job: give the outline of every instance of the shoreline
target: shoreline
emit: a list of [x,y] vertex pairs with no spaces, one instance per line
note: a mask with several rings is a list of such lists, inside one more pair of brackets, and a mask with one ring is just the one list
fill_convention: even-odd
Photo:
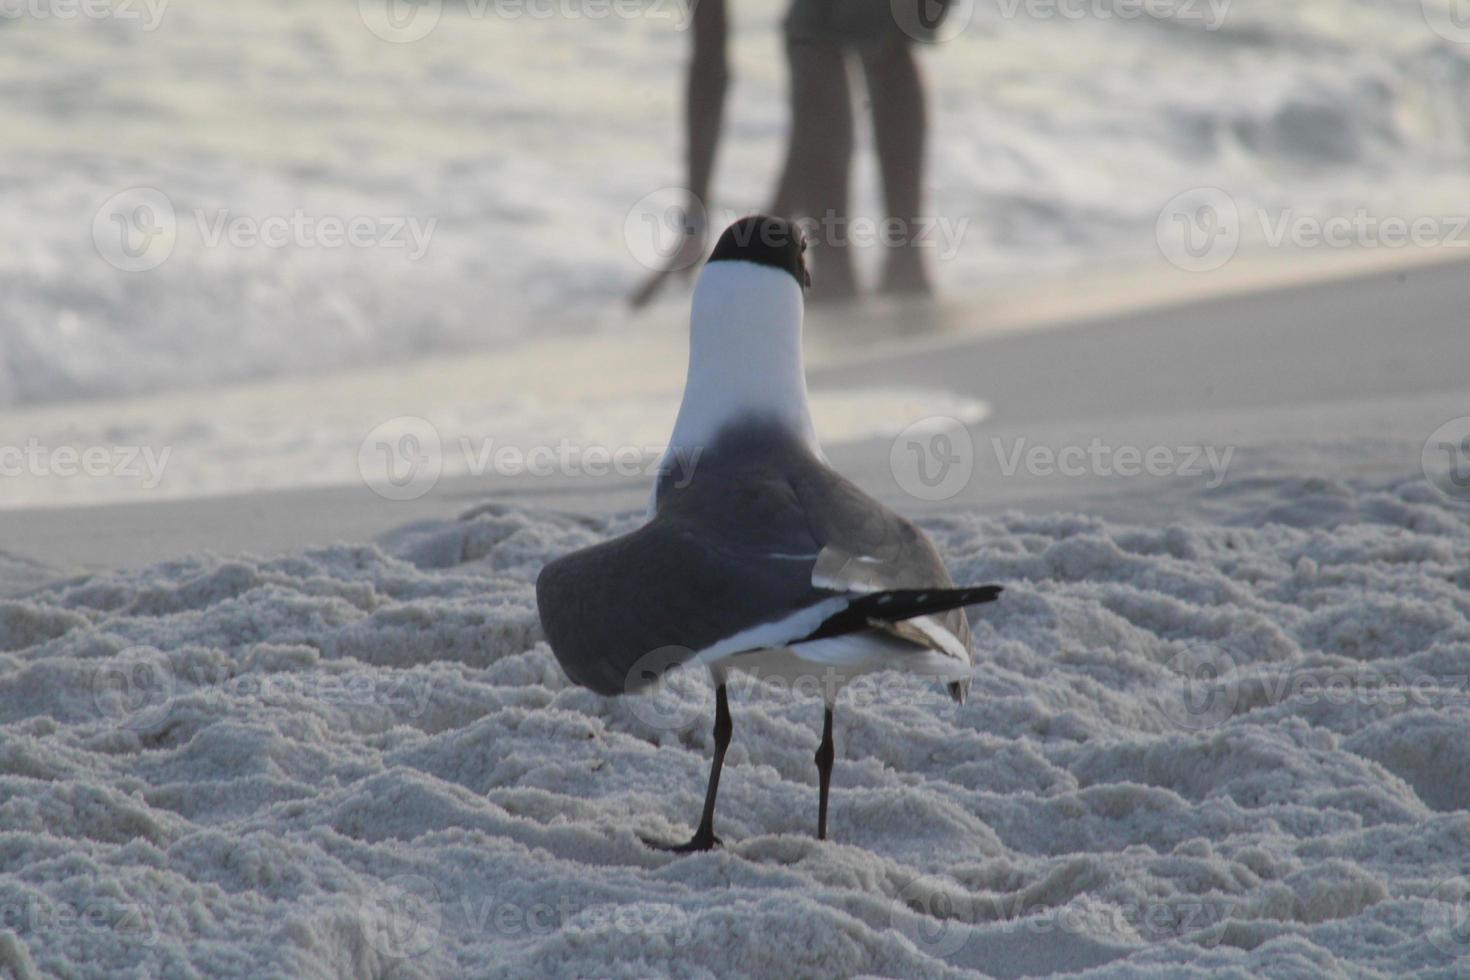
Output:
[[[1124,261],[1089,272],[1075,270],[1001,287],[984,286],[914,301],[873,294],[859,303],[807,308],[807,369],[844,368],[892,356],[962,346],[981,339],[1083,326],[1094,321],[1392,273],[1430,270],[1470,262],[1470,250],[1439,249],[1266,250],[1243,252],[1216,271],[1186,272],[1159,258]],[[238,409],[295,396],[307,388],[327,397],[358,398],[367,389],[388,394],[419,390],[428,383],[458,398],[480,397],[487,388],[519,386],[515,392],[547,398],[586,395],[618,397],[682,384],[686,353],[687,295],[676,303],[666,300],[635,315],[623,310],[599,323],[589,320],[573,331],[527,342],[439,353],[391,363],[343,367],[312,374],[268,376],[209,386],[172,388],[155,394],[132,394],[25,403],[6,407],[8,417],[44,423],[108,411],[139,417],[205,398]],[[554,371],[548,369],[567,364],[596,366],[598,370]],[[853,330],[865,341],[863,351],[852,351]]]
[[[1470,341],[1454,317],[1470,303],[1470,285],[1455,264],[1440,260],[1406,267],[1389,264],[1342,277],[1325,266],[1264,278],[1254,274],[1218,284],[1189,302],[1163,302],[1175,295],[1162,288],[1122,311],[1072,298],[1094,315],[1028,326],[972,311],[981,328],[946,342],[911,341],[899,351],[868,348],[857,358],[814,358],[809,371],[814,392],[862,394],[889,384],[937,388],[991,405],[985,438],[1080,443],[1102,431],[1115,442],[1224,441],[1246,448],[1284,440],[1376,435],[1379,455],[1355,467],[1361,473],[1414,472],[1418,449],[1437,419],[1465,413],[1456,366],[1470,363]],[[449,519],[486,500],[522,507],[602,513],[643,507],[648,483],[642,478],[448,476],[411,502],[384,499],[361,482],[149,501],[0,509],[0,557],[25,570],[0,576],[3,592],[42,584],[37,565],[60,577],[143,564],[198,552],[274,554],[337,541],[366,541],[409,522]],[[911,511],[980,506],[1054,507],[1117,494],[1123,486],[998,475],[984,439],[977,441],[979,464],[967,492],[937,503],[914,499],[897,485],[888,460],[893,435],[834,440],[823,433],[833,462],[877,496]],[[492,358],[459,359],[450,378],[423,364],[309,383],[321,403],[337,405],[353,398],[410,401],[425,386],[442,399],[485,388],[477,369]],[[665,345],[657,363],[634,371],[644,347],[604,336],[586,339],[581,356],[622,356],[623,370],[607,365],[600,379],[606,393],[681,378],[683,342]],[[568,391],[581,372],[545,372],[536,383]],[[256,387],[289,407],[283,387],[307,383],[296,379]],[[221,391],[215,400],[234,410],[255,394]],[[1251,353],[1269,337],[1276,348],[1265,362]],[[500,362],[498,378],[511,378],[522,366]],[[1155,487],[1130,489],[1142,501]]]

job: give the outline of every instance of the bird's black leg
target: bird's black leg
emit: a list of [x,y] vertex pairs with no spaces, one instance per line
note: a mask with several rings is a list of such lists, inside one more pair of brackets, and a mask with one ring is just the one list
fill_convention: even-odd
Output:
[[713,831],[714,812],[724,756],[733,732],[733,726],[728,706],[726,687],[724,683],[719,683],[716,690],[716,715],[713,733],[715,745],[705,802],[700,823],[693,837],[686,843],[678,845],[659,844],[645,839],[645,843],[657,849],[681,853],[710,850],[714,845],[722,843]]
[[815,755],[815,762],[819,771],[819,801],[818,840],[825,840],[827,836],[827,820],[830,779],[835,756],[833,737],[833,709],[829,704],[825,710],[822,740]]

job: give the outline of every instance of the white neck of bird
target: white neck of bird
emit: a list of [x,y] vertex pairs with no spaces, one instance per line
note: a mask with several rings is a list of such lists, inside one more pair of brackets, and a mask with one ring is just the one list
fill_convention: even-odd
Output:
[[684,394],[670,446],[683,449],[707,448],[727,423],[761,417],[781,425],[821,456],[810,414],[802,352],[803,297],[801,288],[790,272],[744,261],[719,261],[705,266],[697,282],[692,302],[689,361]]

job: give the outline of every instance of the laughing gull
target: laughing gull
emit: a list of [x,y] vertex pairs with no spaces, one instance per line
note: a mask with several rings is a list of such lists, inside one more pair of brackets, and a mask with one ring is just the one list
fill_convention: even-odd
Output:
[[730,668],[790,680],[821,679],[825,703],[822,740],[815,758],[819,776],[818,838],[825,839],[833,746],[833,703],[842,682],[860,673],[891,668],[937,677],[962,704],[973,665],[964,607],[996,599],[1000,586],[955,588],[932,542],[916,525],[881,505],[827,465],[811,421],[801,349],[804,287],[809,284],[800,232],[785,220],[757,215],[738,220],[722,234],[697,282],[693,298],[688,376],[669,449],[654,485],[647,522],[629,534],[557,559],[541,570],[536,586],[539,617],[553,652],[570,680],[606,696],[642,691],[673,666],[705,666],[717,689],[713,758],[700,825],[688,843],[659,848],[690,852],[714,846],[713,817],[722,764],[732,731],[725,681]]

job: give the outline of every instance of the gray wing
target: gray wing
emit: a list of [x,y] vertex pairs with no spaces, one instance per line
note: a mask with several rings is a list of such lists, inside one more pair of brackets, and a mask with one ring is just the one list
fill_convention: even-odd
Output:
[[[821,549],[813,570],[813,583],[821,588],[844,592],[868,592],[898,589],[953,588],[953,580],[928,536],[916,524],[878,503],[839,474],[813,460],[813,465],[799,468],[792,483]],[[964,609],[956,608],[928,617],[955,638],[969,662],[970,632]],[[934,638],[922,632],[925,624],[901,621],[882,627],[912,641],[933,646]]]
[[763,623],[778,621],[832,598],[833,594],[812,586],[812,570],[820,552],[789,484],[777,474],[742,474],[736,493],[719,493],[722,482],[706,478],[662,501],[655,519],[629,534],[551,562],[537,579],[537,602],[544,631],[560,664],[573,681],[608,696],[644,689],[665,670],[726,639]]
[[[537,579],[537,601],[543,627],[555,655],[570,679],[605,695],[643,689],[672,666],[766,624],[773,624],[750,649],[801,641],[858,598],[882,591],[948,588],[953,584],[932,544],[917,526],[873,500],[780,431],[757,427],[721,435],[685,481],[660,481],[654,519],[637,531],[549,563]],[[969,660],[969,627],[962,610],[946,611],[867,625]]]

